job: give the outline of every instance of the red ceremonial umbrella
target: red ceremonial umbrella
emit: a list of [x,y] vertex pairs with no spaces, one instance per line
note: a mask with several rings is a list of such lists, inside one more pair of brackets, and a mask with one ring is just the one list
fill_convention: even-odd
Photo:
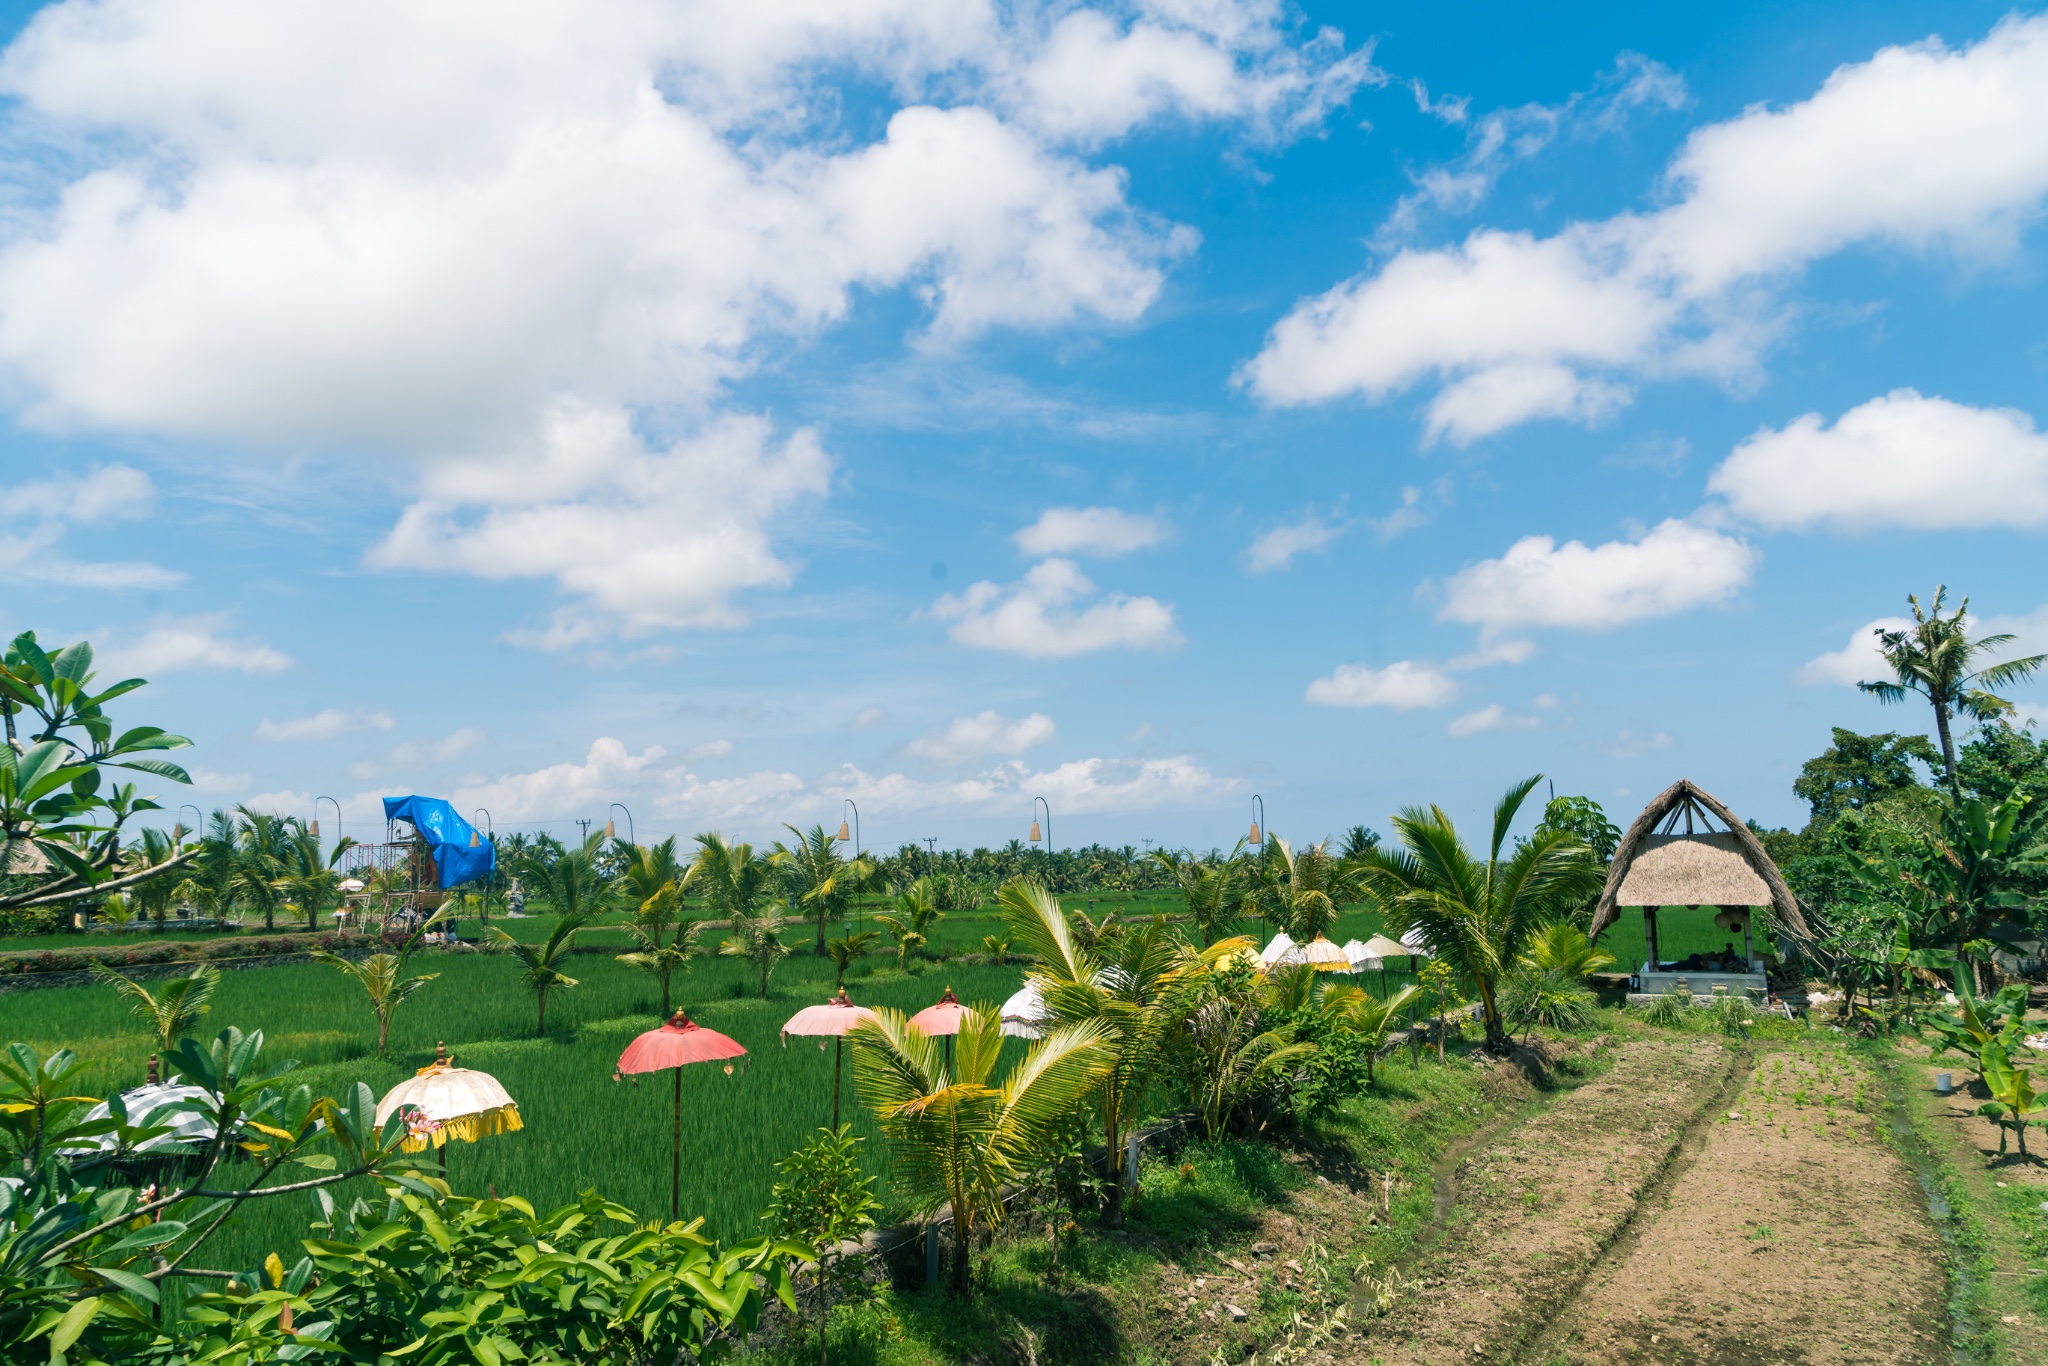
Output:
[[909,1022],[928,1037],[946,1036],[948,1041],[946,1050],[948,1069],[952,1062],[952,1047],[951,1038],[959,1033],[965,1009],[959,1002],[949,985],[938,1002],[913,1016]]
[[835,1064],[832,1128],[836,1134],[840,1120],[840,1081],[843,1038],[864,1020],[873,1018],[873,1011],[853,1005],[842,988],[834,998],[825,1004],[803,1008],[783,1026],[782,1032],[786,1039],[791,1034],[810,1037],[830,1036],[834,1038]]
[[693,1023],[679,1007],[668,1022],[635,1038],[621,1055],[615,1070],[615,1081],[624,1073],[645,1073],[674,1068],[674,1129],[673,1133],[671,1221],[679,1218],[681,1101],[681,1067],[694,1063],[729,1059],[744,1055],[747,1050],[732,1038]]

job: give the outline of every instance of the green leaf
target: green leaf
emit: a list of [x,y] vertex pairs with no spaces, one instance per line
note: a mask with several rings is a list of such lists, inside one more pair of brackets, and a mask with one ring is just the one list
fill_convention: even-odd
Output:
[[187,771],[180,766],[165,760],[149,759],[138,759],[112,763],[108,766],[147,773],[181,783],[190,784],[191,779]]
[[92,1296],[78,1302],[58,1320],[50,1340],[51,1361],[56,1362],[69,1347],[74,1344],[100,1310],[102,1303],[100,1296]]
[[91,1267],[92,1273],[119,1289],[153,1304],[158,1303],[158,1290],[155,1284],[141,1276],[126,1271],[104,1267]]

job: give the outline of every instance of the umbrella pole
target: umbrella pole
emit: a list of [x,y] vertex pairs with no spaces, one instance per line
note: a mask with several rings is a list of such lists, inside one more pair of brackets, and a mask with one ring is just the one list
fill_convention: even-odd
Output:
[[681,1067],[674,1069],[674,1100],[672,1146],[672,1168],[671,1223],[677,1221],[679,1216],[680,1160],[680,1139]]
[[840,1106],[843,1036],[835,1036],[834,1050],[835,1062],[835,1069],[833,1095],[833,1132],[836,1134],[840,1124]]

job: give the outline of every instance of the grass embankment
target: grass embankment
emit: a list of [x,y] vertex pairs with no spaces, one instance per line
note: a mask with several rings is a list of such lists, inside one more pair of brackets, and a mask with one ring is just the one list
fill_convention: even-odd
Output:
[[[1951,1305],[1967,1360],[1992,1363],[2048,1361],[2048,1165],[2037,1152],[2024,1161],[2013,1148],[2001,1157],[1994,1125],[1973,1112],[1986,1097],[1967,1061],[1953,1053],[1935,1060],[1918,1040],[1876,1041],[1859,1046],[1884,1073],[1893,1098],[1895,1146],[1916,1165],[1948,1211],[1943,1232],[1950,1243]],[[1936,1093],[1931,1082],[1936,1071],[1948,1071],[1961,1088],[1948,1097]],[[2048,1134],[2036,1127],[2034,1148]]]
[[[1441,1064],[1432,1052],[1397,1052],[1382,1063],[1375,1087],[1297,1133],[1269,1133],[1261,1139],[1191,1140],[1173,1153],[1146,1152],[1124,1229],[1106,1229],[1091,1217],[1055,1251],[1044,1226],[1014,1227],[980,1259],[975,1298],[964,1302],[942,1290],[889,1294],[875,1307],[836,1313],[831,1358],[848,1366],[933,1366],[966,1360],[1066,1363],[1193,1363],[1303,1348],[1327,1336],[1338,1313],[1366,1287],[1399,1282],[1398,1267],[1435,1223],[1437,1168],[1478,1130],[1511,1120],[1540,1101],[1514,1069],[1479,1061],[1461,1039]],[[762,1360],[790,1364],[816,1359],[815,1338],[758,1352]],[[1553,1071],[1556,1085],[1574,1085],[1599,1069],[1589,1054]]]

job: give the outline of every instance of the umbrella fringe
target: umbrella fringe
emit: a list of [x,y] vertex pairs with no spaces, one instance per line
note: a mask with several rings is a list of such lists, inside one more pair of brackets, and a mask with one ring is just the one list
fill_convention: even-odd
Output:
[[439,1148],[452,1138],[474,1143],[484,1137],[519,1131],[524,1127],[516,1103],[443,1121],[430,1133],[407,1139],[401,1145],[403,1151],[420,1152],[430,1147]]

